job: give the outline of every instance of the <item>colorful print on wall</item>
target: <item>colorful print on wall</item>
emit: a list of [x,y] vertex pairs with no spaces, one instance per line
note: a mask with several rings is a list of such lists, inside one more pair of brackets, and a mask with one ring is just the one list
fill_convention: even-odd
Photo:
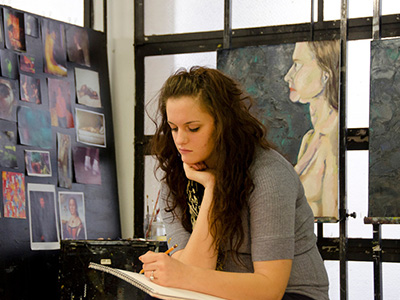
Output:
[[49,103],[51,115],[51,122],[52,126],[67,128],[74,128],[74,122],[71,105],[71,93],[70,82],[60,79],[48,78],[48,85]]
[[58,220],[57,213],[55,191],[55,185],[27,183],[27,185],[29,214],[31,250],[53,250],[60,249],[60,244]]
[[59,202],[61,225],[61,232],[62,240],[68,240],[66,239],[77,240],[82,240],[87,239],[86,225],[85,216],[85,209],[84,194],[80,192],[59,192]]
[[7,49],[18,51],[26,51],[25,41],[24,18],[24,14],[19,12],[14,11],[4,8],[4,18],[5,40]]
[[37,104],[41,104],[40,85],[40,80],[41,79],[30,76],[22,74],[20,74],[20,88],[21,100],[24,101]]
[[67,47],[68,59],[72,62],[90,67],[89,44],[89,40],[88,33],[85,29],[77,27],[69,27],[66,29]]
[[70,135],[59,133],[57,133],[57,155],[58,177],[58,185],[61,187],[71,189],[72,187],[72,166],[71,143],[71,139]]
[[4,130],[6,131],[1,130],[0,133],[0,166],[2,167],[13,168],[17,168],[18,166],[16,152],[17,144],[17,140],[16,131],[10,130]]
[[26,169],[28,176],[49,177],[53,176],[52,175],[51,163],[50,156],[50,152],[48,151],[30,150],[25,150],[25,161]]
[[42,35],[44,47],[44,71],[49,74],[61,76],[67,76],[66,54],[66,50],[64,29],[64,25],[58,22],[50,20],[44,19],[42,21]]
[[25,179],[24,174],[20,173],[3,171],[2,174],[3,200],[4,213],[4,217],[9,218],[26,219],[26,209],[25,186]]
[[24,106],[19,106],[18,109],[18,131],[21,143],[25,145],[33,146],[48,149],[52,148],[52,137],[51,120],[50,113],[44,110],[34,109]]
[[105,122],[103,114],[91,111],[76,108],[76,116],[77,124],[76,128],[77,132],[77,141],[85,144],[92,145],[100,147],[106,147],[106,143]]
[[251,47],[219,51],[217,64],[219,69],[237,79],[255,101],[252,111],[269,129],[268,137],[293,164],[304,186],[306,195],[315,217],[323,221],[337,220],[338,215],[338,107],[340,46],[339,41],[320,41],[268,46]]
[[39,23],[37,18],[29,14],[25,14],[25,34],[30,36],[37,37],[39,36]]
[[17,79],[18,77],[18,65],[17,61],[18,57],[16,53],[8,50],[2,50],[1,48],[0,52],[1,60],[1,75],[8,78],[13,79]]
[[0,78],[0,118],[11,121],[16,121],[16,115],[17,101],[19,94],[16,85],[17,87],[16,81],[4,78]]
[[74,147],[73,151],[73,155],[75,174],[76,181],[79,183],[88,184],[94,184],[101,185],[100,153],[99,148],[87,147]]
[[30,56],[24,55],[20,55],[20,70],[24,72],[31,73],[33,74],[36,73],[35,66],[35,58]]
[[79,68],[75,68],[75,76],[76,86],[77,102],[83,105],[100,108],[101,107],[100,90],[99,80],[99,76],[98,72],[93,71]]
[[370,108],[369,153],[369,207],[368,216],[385,218],[392,217],[400,217],[400,187],[398,179],[400,175],[400,138],[399,140],[400,129],[398,125],[400,121],[400,117],[398,113],[400,106],[400,39],[390,39],[390,40],[371,41],[371,71]]

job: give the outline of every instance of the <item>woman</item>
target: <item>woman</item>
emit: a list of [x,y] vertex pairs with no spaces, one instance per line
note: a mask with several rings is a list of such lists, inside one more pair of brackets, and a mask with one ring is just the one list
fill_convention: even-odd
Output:
[[312,128],[304,136],[301,144],[295,169],[299,175],[304,187],[307,199],[316,217],[338,217],[338,97],[340,46],[338,41],[324,41],[322,42],[301,42],[296,44],[293,54],[293,64],[284,78],[289,84],[291,101],[309,105]]
[[149,252],[140,257],[146,277],[161,285],[187,289],[214,295],[226,299],[328,299],[328,281],[323,262],[316,247],[312,211],[307,203],[301,183],[292,166],[272,148],[265,138],[266,133],[262,124],[249,113],[248,102],[252,100],[243,94],[236,82],[217,70],[193,66],[189,71],[181,70],[168,79],[161,90],[159,105],[161,121],[153,140],[153,152],[158,160],[158,165],[164,173],[160,197],[161,212],[171,244],[179,244],[171,257],[165,254]]
[[71,240],[85,239],[84,225],[80,217],[79,217],[77,201],[74,197],[70,197],[68,204],[69,204],[69,210],[71,215],[69,220],[64,224],[64,236],[63,234],[64,239],[73,239]]

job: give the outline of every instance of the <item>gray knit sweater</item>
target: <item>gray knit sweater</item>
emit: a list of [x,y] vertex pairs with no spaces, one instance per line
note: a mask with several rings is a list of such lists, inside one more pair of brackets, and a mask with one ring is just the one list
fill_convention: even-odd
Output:
[[[253,261],[262,261],[286,259],[292,259],[293,261],[291,273],[286,292],[302,294],[317,300],[323,300],[328,299],[328,277],[322,260],[316,246],[316,237],[314,233],[314,220],[312,211],[307,202],[302,185],[297,174],[290,163],[274,150],[257,149],[254,161],[251,167],[251,172],[255,187],[248,201],[248,205],[242,212],[242,222],[245,235],[243,244],[239,250],[241,260],[245,263],[246,267],[237,265],[228,254],[224,267],[224,271],[237,272],[253,272]],[[172,213],[166,213],[165,210],[168,192],[168,187],[163,183],[160,196],[161,213],[166,227],[167,238],[171,238],[171,244],[179,244],[178,250],[184,248],[190,236],[177,219],[172,217]],[[231,249],[225,249],[228,253]]]

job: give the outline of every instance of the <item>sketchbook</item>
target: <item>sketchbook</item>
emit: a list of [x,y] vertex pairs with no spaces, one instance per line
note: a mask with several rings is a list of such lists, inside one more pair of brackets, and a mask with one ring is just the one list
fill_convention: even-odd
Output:
[[161,299],[168,300],[179,300],[177,299],[186,300],[217,300],[224,299],[217,297],[213,296],[188,290],[181,289],[161,286],[151,281],[146,277],[142,274],[130,271],[115,268],[91,262],[89,264],[89,268],[105,272],[113,275],[129,283],[145,292],[151,296]]

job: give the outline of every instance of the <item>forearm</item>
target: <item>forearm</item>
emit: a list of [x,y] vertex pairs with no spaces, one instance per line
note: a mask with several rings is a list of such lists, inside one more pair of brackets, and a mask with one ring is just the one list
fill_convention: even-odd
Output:
[[261,273],[237,273],[217,271],[200,268],[191,267],[189,273],[181,279],[180,288],[188,289],[212,295],[226,299],[236,300],[237,299],[251,299],[255,300],[260,299],[264,300],[273,299],[281,299],[285,291],[286,284],[277,284],[275,280]]
[[212,189],[206,189],[204,194],[200,211],[195,225],[193,231],[185,248],[172,256],[185,264],[210,269],[216,269],[217,253],[213,244],[213,239],[209,231],[209,220],[208,216],[213,194]]

